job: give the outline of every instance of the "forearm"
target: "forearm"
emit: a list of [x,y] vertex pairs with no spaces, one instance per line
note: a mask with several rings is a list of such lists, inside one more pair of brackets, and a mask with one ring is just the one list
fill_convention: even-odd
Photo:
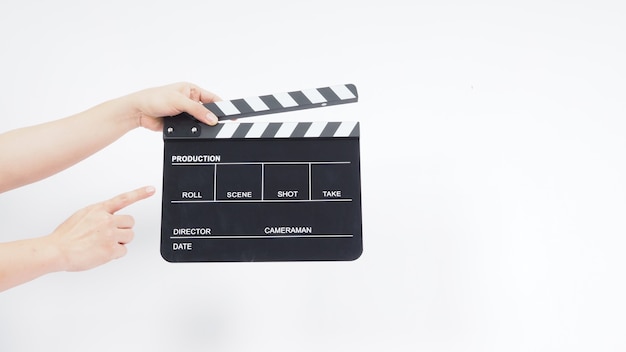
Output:
[[49,273],[63,270],[63,260],[58,249],[53,244],[48,237],[36,238],[5,243],[0,243],[0,292],[32,280]]
[[0,193],[42,179],[58,172],[82,160],[113,142],[132,129],[139,126],[139,117],[128,97],[124,97],[106,102],[73,116],[39,125],[27,127],[5,133],[0,135]]
[[35,126],[27,127],[0,134],[0,193],[44,178],[60,171],[82,160],[116,140],[132,129],[141,126],[154,131],[161,131],[163,124],[163,118],[186,112],[200,121],[210,125],[217,124],[217,117],[201,104],[217,101],[219,97],[193,84],[183,82],[165,86],[148,89],[106,102],[81,113],[66,118]]

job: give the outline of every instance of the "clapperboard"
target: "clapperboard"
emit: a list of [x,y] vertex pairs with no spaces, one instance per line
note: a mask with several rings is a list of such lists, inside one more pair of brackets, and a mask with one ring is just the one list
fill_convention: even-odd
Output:
[[[255,122],[221,121],[215,126],[208,126],[185,114],[166,119],[164,130],[164,151],[161,250],[164,259],[171,262],[300,261],[344,261],[357,259],[362,253],[362,230],[359,136],[359,122]],[[350,84],[204,104],[222,121],[252,116],[356,102],[358,98],[356,86]]]

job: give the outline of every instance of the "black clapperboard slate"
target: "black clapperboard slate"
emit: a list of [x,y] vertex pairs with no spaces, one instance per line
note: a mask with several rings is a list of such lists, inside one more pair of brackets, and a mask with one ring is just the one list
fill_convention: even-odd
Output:
[[[204,125],[186,113],[166,119],[164,130],[164,151],[161,250],[162,257],[170,262],[334,261],[356,260],[362,254],[362,229],[359,136],[359,122],[260,122],[250,123],[235,121],[221,122],[214,126]],[[358,98],[356,86],[350,84],[204,104],[222,120],[356,102]]]

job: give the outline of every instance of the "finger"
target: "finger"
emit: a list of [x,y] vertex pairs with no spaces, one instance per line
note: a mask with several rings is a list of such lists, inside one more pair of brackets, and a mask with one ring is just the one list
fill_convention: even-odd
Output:
[[191,85],[189,88],[189,98],[194,101],[196,102],[200,102],[200,91],[198,87],[194,85]]
[[212,112],[202,105],[183,95],[179,95],[177,100],[175,103],[178,110],[186,112],[193,116],[195,118],[209,125],[215,125],[218,121],[216,116]]
[[127,252],[127,248],[122,244],[118,244],[117,246],[116,244],[112,254],[113,259],[118,259],[126,255]]
[[112,214],[140,200],[147,198],[155,193],[155,188],[150,186],[137,189],[129,192],[123,193],[102,203],[106,211]]
[[115,215],[114,218],[114,222],[115,226],[119,229],[129,229],[133,227],[135,223],[134,219],[132,216],[128,215]]
[[219,96],[211,92],[206,90],[199,87],[197,87],[197,88],[200,93],[200,95],[199,100],[203,103],[210,103],[223,100],[219,97]]
[[133,240],[134,236],[134,231],[131,229],[119,229],[116,233],[116,238],[118,243],[121,244],[127,244],[131,242]]

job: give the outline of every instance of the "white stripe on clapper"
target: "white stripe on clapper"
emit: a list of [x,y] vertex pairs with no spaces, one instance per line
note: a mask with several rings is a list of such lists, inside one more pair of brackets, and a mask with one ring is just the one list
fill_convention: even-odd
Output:
[[323,103],[327,101],[320,93],[317,89],[308,89],[306,90],[302,90],[302,93],[308,98],[311,103],[315,104],[319,103]]
[[264,111],[269,110],[269,107],[257,96],[253,97],[244,98],[244,99],[247,103],[253,110],[257,112],[260,111]]
[[351,121],[347,121],[349,122],[342,122],[338,129],[337,130],[334,135],[334,137],[348,137],[356,125],[357,122]]
[[275,135],[275,138],[289,138],[297,126],[299,124],[295,122],[285,122],[287,123],[283,123]]
[[245,138],[260,138],[263,133],[269,124],[269,122],[256,122],[258,123],[254,123],[246,135]]
[[235,115],[240,114],[240,111],[235,107],[231,101],[217,101],[215,103],[222,112],[226,115]]
[[356,96],[344,85],[336,85],[338,86],[334,86],[330,87],[333,91],[340,99],[344,100],[349,99],[356,98]]
[[273,95],[284,108],[293,107],[298,106],[297,102],[287,93],[279,93]]
[[237,123],[222,123],[223,126],[218,133],[215,138],[232,138],[233,135],[236,130],[239,126],[239,124]]
[[317,121],[319,122],[313,122],[305,134],[304,137],[319,137],[326,126],[328,122],[321,122]]

